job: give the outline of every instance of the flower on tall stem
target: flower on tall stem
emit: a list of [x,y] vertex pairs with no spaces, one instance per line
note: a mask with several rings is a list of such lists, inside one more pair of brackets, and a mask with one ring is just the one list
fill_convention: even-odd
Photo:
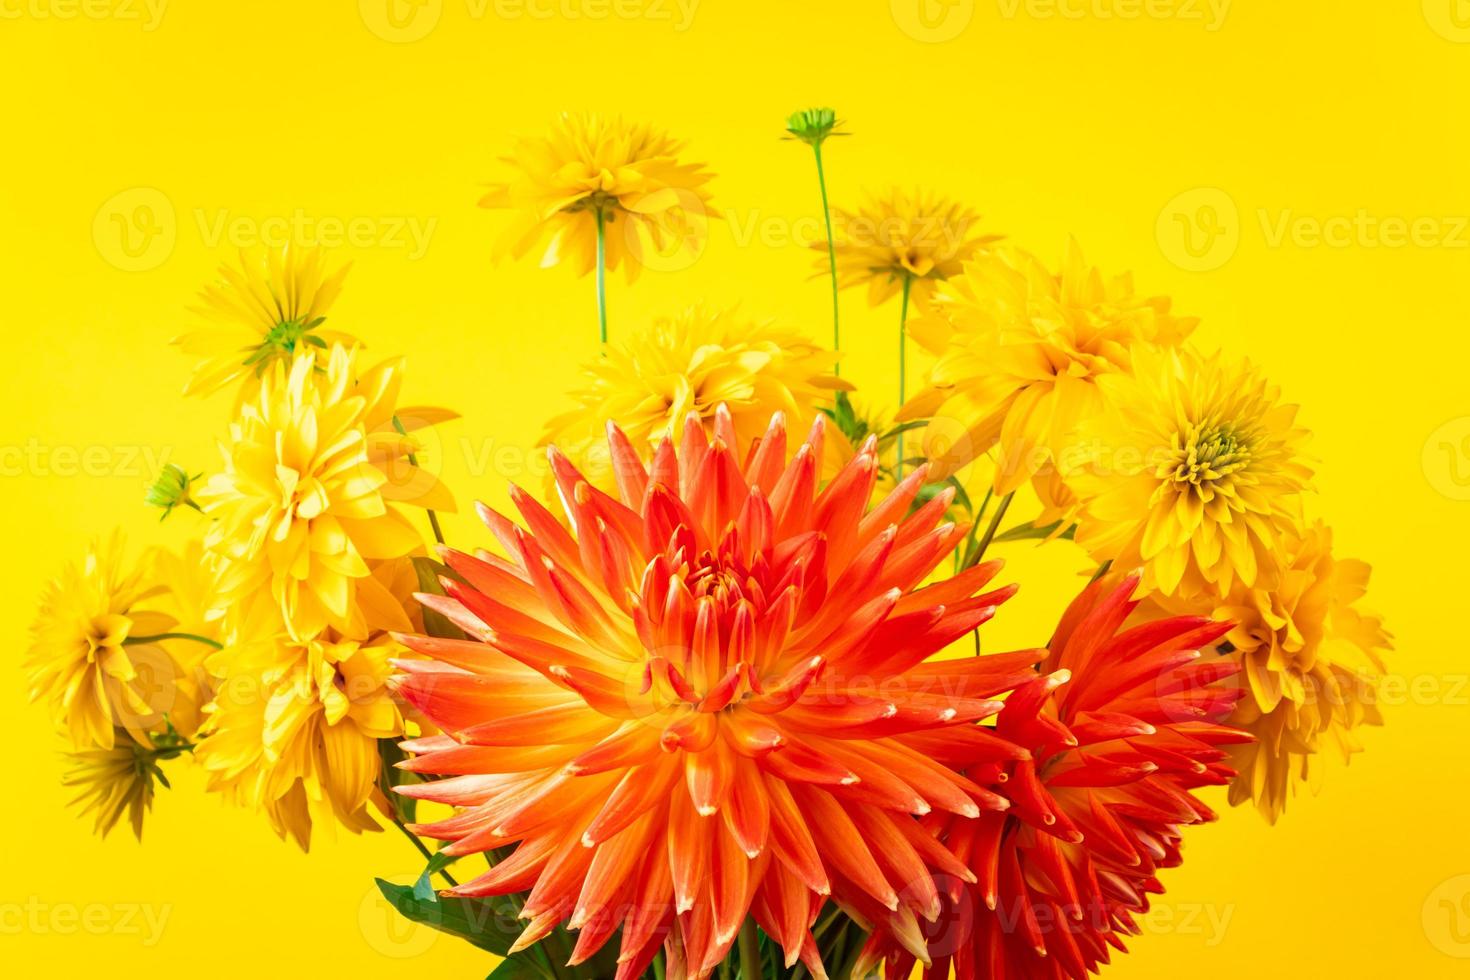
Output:
[[[1228,751],[1251,737],[1224,722],[1242,692],[1228,683],[1238,666],[1229,658],[1207,653],[1232,624],[1192,616],[1158,620],[1123,628],[1136,605],[1137,574],[1092,582],[1066,610],[1034,678],[1012,692],[987,736],[1024,749],[1018,759],[966,765],[967,748],[959,743],[938,746],[934,759],[1010,800],[1008,809],[983,811],[974,821],[935,811],[920,821],[963,862],[941,885],[943,912],[931,923],[922,923],[929,954],[924,976],[938,980],[1083,980],[1110,960],[1111,949],[1125,950],[1122,937],[1140,932],[1137,917],[1149,911],[1149,894],[1163,892],[1159,871],[1179,864],[1181,828],[1215,819],[1193,790],[1229,782]],[[887,977],[908,977],[917,958],[881,930],[870,940],[859,967],[887,960]]]
[[251,398],[259,378],[277,361],[289,360],[300,352],[324,353],[333,343],[352,344],[352,339],[345,334],[319,329],[342,287],[349,265],[329,270],[325,250],[288,244],[279,250],[241,251],[239,269],[227,265],[220,268],[221,281],[205,288],[194,311],[209,322],[209,326],[178,336],[173,342],[186,353],[201,358],[185,388],[185,394],[208,394],[241,382],[240,400]]
[[841,351],[838,272],[832,221],[822,154],[823,143],[830,137],[851,135],[838,129],[842,124],[832,108],[815,108],[795,112],[788,117],[786,127],[790,139],[799,140],[813,148],[824,221],[832,295],[833,341],[832,348],[835,353]]
[[205,536],[208,547],[225,559],[219,588],[228,601],[247,607],[266,600],[278,606],[293,637],[312,638],[329,625],[358,639],[366,635],[368,618],[402,624],[396,602],[370,575],[369,561],[402,557],[422,547],[422,535],[396,505],[453,511],[453,498],[435,475],[417,464],[415,433],[454,416],[443,408],[397,408],[402,360],[391,360],[359,372],[356,352],[336,346],[322,362],[314,352],[300,352],[289,362],[275,363],[263,378],[257,398],[245,404],[222,449],[225,469],[212,477],[197,496],[208,515],[216,519]]
[[[837,209],[837,237],[827,243],[834,252],[839,287],[867,286],[868,304],[875,307],[897,294],[901,299],[898,338],[898,404],[903,404],[907,397],[907,322],[911,299],[920,310],[927,309],[937,284],[960,272],[964,262],[982,252],[1000,236],[974,234],[980,216],[966,206],[921,189],[911,193],[895,188],[885,194],[873,196],[857,211]],[[905,464],[902,434],[897,438],[898,470],[901,476]]]
[[868,507],[877,467],[872,441],[821,490],[816,482],[824,420],[792,456],[779,415],[756,444],[746,448],[728,411],[718,410],[712,439],[691,415],[679,440],[665,439],[645,467],[622,431],[609,427],[619,498],[599,492],[556,451],[550,456],[571,531],[523,491],[511,494],[525,527],[483,506],[480,513],[509,557],[447,551],[446,597],[419,596],[465,631],[469,639],[401,638],[427,660],[402,663],[398,690],[445,734],[406,743],[412,771],[443,778],[399,788],[409,796],[456,805],[455,816],[415,827],[454,856],[513,846],[512,854],[450,894],[479,897],[531,889],[521,914],[527,925],[513,952],[541,939],[561,921],[580,931],[571,960],[581,962],[621,928],[620,980],[639,976],[661,947],[693,977],[707,977],[728,953],[749,913],[792,965],[800,957],[815,976],[824,976],[810,928],[826,899],[883,910],[883,927],[923,958],[919,920],[939,913],[933,870],[956,865],[913,817],[942,810],[970,820],[1005,801],[933,759],[943,746],[963,746],[975,759],[1014,760],[1026,754],[972,724],[1001,710],[996,695],[1031,677],[1038,651],[927,663],[928,658],[988,620],[1013,589],[983,592],[998,563],[923,587],[967,529],[942,521],[946,498],[911,509],[925,474],[916,472],[874,508]]
[[480,201],[481,207],[513,211],[514,217],[494,246],[497,254],[519,258],[538,248],[542,268],[569,261],[579,276],[596,271],[601,340],[607,341],[605,275],[623,265],[631,282],[652,249],[664,254],[702,249],[705,218],[716,215],[707,184],[712,175],[700,164],[681,161],[684,144],[652,126],[594,113],[563,113],[555,120],[548,136],[520,139],[511,154],[502,159],[513,173],[506,181],[494,183]]
[[1077,498],[1081,514],[1075,539],[1099,561],[1109,560],[1119,567],[1144,567],[1144,588],[1184,598],[1205,593],[1227,595],[1237,582],[1246,587],[1272,588],[1279,573],[1279,546],[1285,534],[1300,524],[1301,492],[1307,489],[1312,473],[1300,448],[1309,434],[1296,425],[1297,406],[1281,403],[1278,390],[1247,364],[1185,350],[1136,351],[1131,374],[1110,373],[1098,379],[1109,408],[1083,421],[1077,429],[1079,452],[1061,462],[1063,479]]
[[1144,345],[1176,346],[1188,336],[1198,321],[1172,315],[1168,298],[1137,296],[1129,274],[1109,278],[1087,264],[1076,242],[1069,240],[1059,273],[1052,274],[1039,259],[1019,249],[997,249],[965,263],[963,273],[941,284],[930,312],[910,323],[909,334],[936,358],[925,386],[900,412],[899,421],[929,419],[924,448],[938,476],[954,472],[982,454],[996,450],[995,489],[998,495],[1010,494],[1040,474],[1050,474],[1075,437],[1076,425],[1102,410],[1101,377],[1130,370],[1134,348]]

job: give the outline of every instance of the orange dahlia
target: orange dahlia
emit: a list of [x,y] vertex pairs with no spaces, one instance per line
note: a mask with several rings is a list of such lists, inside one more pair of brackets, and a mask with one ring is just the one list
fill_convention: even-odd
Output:
[[742,454],[730,413],[720,410],[710,438],[696,419],[658,446],[646,467],[622,431],[609,427],[620,500],[596,489],[553,448],[550,457],[571,531],[522,491],[512,493],[525,528],[482,506],[482,516],[510,557],[446,551],[448,597],[420,597],[467,633],[468,641],[410,635],[402,642],[429,659],[402,663],[397,688],[444,734],[408,741],[408,769],[438,778],[399,791],[460,808],[449,818],[414,828],[459,855],[513,846],[510,856],[451,894],[480,897],[529,890],[521,916],[529,922],[512,951],[533,943],[562,921],[580,931],[571,961],[581,963],[621,928],[618,978],[637,977],[663,945],[690,977],[706,977],[726,955],[748,915],[796,962],[825,977],[810,929],[824,901],[876,909],[914,957],[926,957],[919,921],[941,912],[933,872],[958,865],[915,818],[939,810],[971,822],[1005,801],[934,758],[963,748],[966,760],[1015,760],[1026,752],[973,724],[1002,709],[995,696],[1032,676],[1040,651],[927,663],[923,661],[988,620],[1013,588],[978,594],[999,568],[988,564],[928,586],[920,586],[968,530],[943,521],[947,494],[912,508],[926,474],[918,470],[869,510],[878,463],[873,439],[821,490],[816,486],[823,422],[789,458],[782,416]]
[[[1080,980],[1110,960],[1110,947],[1125,951],[1121,936],[1140,932],[1134,917],[1149,910],[1148,894],[1163,892],[1157,872],[1180,863],[1180,828],[1215,819],[1191,790],[1230,782],[1226,745],[1248,742],[1251,736],[1223,724],[1242,692],[1224,681],[1238,670],[1231,658],[1204,654],[1233,624],[1180,616],[1121,629],[1136,605],[1137,574],[1118,585],[1102,580],[1091,584],[1066,610],[1036,677],[1014,691],[994,722],[993,736],[1029,750],[1022,760],[971,764],[961,744],[941,745],[933,757],[1010,800],[1011,806],[966,820],[935,812],[921,821],[962,861],[969,875],[952,875],[943,881],[944,914],[924,926],[931,957],[925,977],[1000,980]],[[887,958],[887,976],[907,977],[916,962],[912,953],[879,930],[865,949],[865,963]]]

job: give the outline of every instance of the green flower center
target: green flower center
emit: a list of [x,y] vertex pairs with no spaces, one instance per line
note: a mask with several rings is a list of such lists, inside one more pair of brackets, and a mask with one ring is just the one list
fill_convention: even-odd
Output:
[[1207,489],[1223,481],[1228,481],[1231,475],[1249,466],[1252,458],[1252,441],[1228,425],[1213,422],[1192,424],[1178,436],[1161,475],[1177,484]]

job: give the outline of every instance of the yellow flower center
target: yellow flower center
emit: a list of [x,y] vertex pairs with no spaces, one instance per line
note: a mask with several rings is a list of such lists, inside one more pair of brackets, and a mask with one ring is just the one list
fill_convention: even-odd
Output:
[[1160,468],[1159,478],[1172,481],[1180,489],[1190,489],[1209,495],[1221,484],[1229,485],[1232,474],[1249,467],[1252,457],[1251,443],[1229,426],[1215,422],[1193,423],[1175,437],[1175,444]]
[[126,616],[118,614],[103,614],[93,618],[85,638],[88,645],[88,661],[94,661],[100,651],[120,646],[126,638],[132,623]]

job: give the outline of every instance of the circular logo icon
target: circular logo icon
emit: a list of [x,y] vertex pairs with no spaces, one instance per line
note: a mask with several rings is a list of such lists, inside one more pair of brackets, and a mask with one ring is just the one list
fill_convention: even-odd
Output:
[[1425,18],[1431,29],[1445,39],[1455,43],[1470,43],[1470,0],[1422,0],[1422,7]]
[[1422,908],[1422,924],[1426,936],[1436,949],[1447,956],[1464,959],[1470,958],[1470,873],[1448,878],[1429,893]]
[[364,24],[373,34],[386,41],[393,43],[413,43],[425,37],[438,25],[442,12],[443,0],[358,0],[359,13]]
[[647,194],[626,208],[642,220],[634,220],[629,214],[616,210],[607,213],[612,230],[621,222],[624,244],[631,259],[644,268],[657,272],[677,272],[690,268],[700,259],[708,244],[710,220],[706,204],[696,193],[684,188],[667,188]]
[[95,213],[92,231],[94,243],[99,253],[108,263],[128,273],[155,269],[170,257],[177,241],[177,221],[173,203],[162,191],[151,187],[135,187],[120,192],[107,200]]
[[1220,268],[1234,256],[1240,241],[1240,225],[1238,208],[1229,194],[1218,188],[1201,187],[1183,192],[1167,203],[1161,211],[1156,221],[1156,238],[1165,257],[1185,271],[1203,272]]
[[953,40],[966,30],[974,16],[975,0],[890,0],[890,10],[895,23],[905,34],[918,41],[926,43],[940,43]]
[[[423,955],[436,942],[438,934],[436,930],[408,919],[399,913],[374,882],[364,894],[358,910],[358,923],[360,931],[369,946],[383,956],[394,959],[406,959]],[[401,876],[412,882],[414,875]]]
[[1424,444],[1421,460],[1424,473],[1430,484],[1437,492],[1450,499],[1460,501],[1470,500],[1470,416],[1463,416],[1445,422],[1432,433]]

